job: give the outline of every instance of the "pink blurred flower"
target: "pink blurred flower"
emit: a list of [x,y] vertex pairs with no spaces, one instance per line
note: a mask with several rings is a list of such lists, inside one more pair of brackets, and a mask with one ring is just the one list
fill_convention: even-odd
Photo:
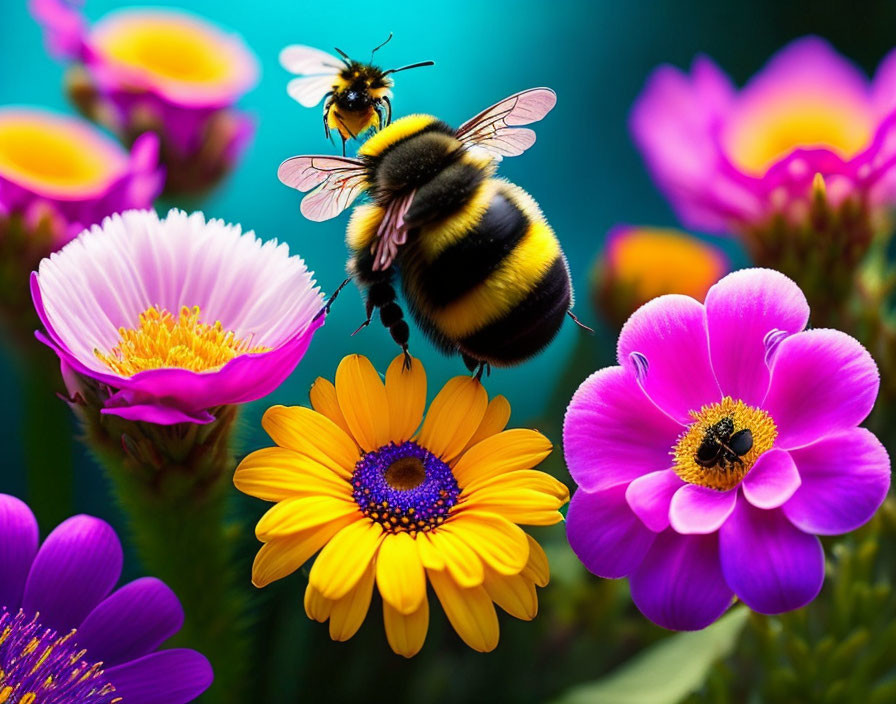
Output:
[[239,36],[226,33],[209,22],[179,10],[129,8],[113,12],[90,26],[77,8],[64,0],[29,0],[32,13],[45,29],[49,49],[58,57],[76,63],[67,80],[71,98],[85,114],[113,130],[128,143],[147,130],[156,132],[161,139],[163,160],[168,168],[168,191],[195,192],[207,189],[232,168],[255,131],[251,118],[232,109],[238,99],[258,82],[258,64],[254,56]]
[[163,425],[212,422],[219,407],[253,401],[271,392],[285,380],[303,356],[316,329],[323,323],[321,293],[301,258],[289,255],[287,245],[263,241],[233,225],[173,209],[164,220],[151,211],[131,211],[111,217],[78,237],[42,263],[30,282],[34,304],[46,332],[37,335],[60,356],[65,380],[74,396],[83,391],[85,384],[96,386],[105,414]]
[[835,208],[851,195],[872,208],[896,203],[896,50],[884,59],[871,82],[851,63],[840,56],[822,39],[807,36],[785,47],[739,91],[709,57],[697,57],[689,74],[667,65],[656,69],[632,109],[630,128],[651,172],[685,225],[698,230],[725,233],[762,225],[773,215],[781,214],[791,221],[800,221],[808,211],[815,181]]
[[105,216],[127,209],[150,207],[162,184],[162,173],[158,166],[158,142],[154,135],[146,135],[135,142],[130,154],[83,120],[31,108],[0,107],[0,220],[8,222],[11,217],[18,216],[27,230],[34,230],[44,218],[50,221],[53,241],[46,244],[54,249],[64,244],[86,227],[100,222]]

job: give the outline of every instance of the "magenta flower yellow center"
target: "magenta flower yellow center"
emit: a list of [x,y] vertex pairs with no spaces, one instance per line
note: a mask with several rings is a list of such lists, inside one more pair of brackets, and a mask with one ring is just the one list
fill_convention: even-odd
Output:
[[365,454],[357,464],[352,477],[353,496],[365,516],[378,523],[391,532],[409,532],[413,536],[419,531],[427,532],[444,522],[459,496],[460,490],[451,468],[430,452],[413,441],[408,441],[397,445],[391,444]]
[[673,451],[675,472],[683,481],[722,491],[727,491],[737,486],[762,454],[771,448],[777,435],[775,423],[765,411],[725,397],[720,402],[702,407],[699,411],[690,411],[694,421],[680,437]]
[[74,641],[75,630],[60,636],[56,632],[41,626],[36,617],[27,617],[21,611],[15,616],[5,610],[0,613],[0,704],[68,704],[74,702],[81,704],[116,704],[124,700],[115,694],[115,689],[103,676],[102,663],[89,664],[85,659],[86,651],[78,648]]
[[135,329],[119,328],[120,342],[107,354],[96,349],[95,355],[115,372],[123,376],[131,376],[143,371],[166,368],[181,368],[196,372],[213,371],[219,369],[236,356],[244,354],[267,352],[270,348],[252,345],[251,340],[237,337],[234,332],[225,330],[220,321],[210,324],[200,321],[201,313],[199,306],[191,308],[184,306],[177,317],[166,310],[153,306],[139,315],[139,325]]

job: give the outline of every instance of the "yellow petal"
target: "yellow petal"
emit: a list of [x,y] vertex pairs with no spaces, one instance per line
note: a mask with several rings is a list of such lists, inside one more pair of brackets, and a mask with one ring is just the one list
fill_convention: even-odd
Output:
[[346,434],[351,435],[351,431],[339,406],[335,387],[333,383],[322,377],[318,377],[312,385],[309,394],[311,403],[314,410],[324,415],[332,421],[343,430]]
[[460,454],[481,423],[488,404],[487,394],[481,384],[473,377],[461,376],[450,379],[433,400],[422,426],[419,437],[419,444],[446,462],[450,461]]
[[356,585],[348,594],[333,603],[330,614],[329,632],[332,639],[336,641],[346,641],[354,635],[363,623],[369,608],[372,595],[374,580],[374,566],[372,561],[368,568]]
[[443,559],[445,568],[462,587],[473,587],[481,585],[484,577],[484,570],[482,561],[469,545],[460,537],[451,533],[437,529],[430,532],[427,536],[435,549]]
[[519,489],[531,489],[564,501],[569,501],[569,490],[564,484],[547,473],[537,470],[517,470],[484,479],[477,479],[464,488],[464,497],[474,497],[479,489],[493,489],[497,491]]
[[261,588],[292,573],[308,561],[335,534],[355,518],[350,515],[342,519],[337,519],[288,537],[275,539],[262,546],[254,561],[252,569],[252,583],[257,587]]
[[351,498],[351,484],[327,467],[313,459],[289,449],[279,447],[263,448],[248,455],[238,466],[234,475],[234,485],[243,493],[268,501],[280,501],[300,495],[325,495],[343,498]]
[[339,365],[336,372],[335,383],[339,406],[355,439],[364,451],[372,451],[389,443],[389,434],[390,426],[388,402],[384,385],[370,361],[365,357],[356,354],[346,356]]
[[417,610],[411,614],[404,615],[391,606],[387,601],[383,600],[383,613],[385,629],[388,643],[394,652],[406,658],[411,658],[419,652],[423,645],[427,634],[429,619],[429,608],[428,599],[424,598]]
[[333,604],[333,602],[325,598],[312,586],[308,584],[305,591],[304,600],[304,607],[309,618],[316,621],[323,623],[329,618]]
[[558,509],[566,503],[566,499],[562,499],[529,489],[505,489],[485,488],[478,491],[456,510],[459,517],[467,510],[476,510],[496,513],[514,523],[526,525],[552,525],[564,520]]
[[426,595],[426,585],[424,569],[414,541],[408,533],[400,532],[393,535],[386,536],[377,555],[376,578],[377,585],[382,598],[402,614],[409,615],[418,610]]
[[418,533],[415,539],[415,541],[421,562],[426,569],[431,569],[442,570],[446,569],[446,563],[444,558],[432,541],[429,533]]
[[331,539],[320,552],[309,574],[309,582],[326,598],[334,600],[342,598],[356,585],[371,564],[384,537],[381,525],[365,518],[352,523],[344,528]]
[[466,451],[454,467],[454,473],[459,485],[463,488],[475,481],[480,481],[507,472],[535,467],[551,452],[552,446],[549,440],[539,432],[527,429],[510,429],[485,439]]
[[427,385],[426,376],[422,363],[413,357],[411,369],[404,368],[404,355],[399,355],[392,362],[387,370],[385,384],[389,407],[390,427],[390,439],[397,443],[410,439],[417,430],[422,420],[425,406]]
[[276,444],[306,455],[332,469],[342,477],[350,477],[360,456],[355,441],[327,417],[310,409],[299,406],[288,407],[274,406],[267,410],[262,419],[262,426]]
[[528,562],[529,547],[525,532],[517,526],[499,515],[474,511],[465,511],[438,529],[437,534],[446,532],[455,536],[474,551],[488,567],[503,575],[515,575],[520,573]]
[[354,518],[358,520],[364,520],[356,503],[350,500],[340,499],[329,496],[310,496],[287,499],[276,504],[263,515],[256,526],[256,535],[259,540],[267,542],[276,538],[288,536],[329,522]]
[[478,428],[467,444],[466,449],[471,447],[486,438],[496,434],[504,430],[510,418],[511,408],[507,399],[503,395],[498,395],[491,399],[488,406],[485,414]]
[[532,536],[527,534],[527,538],[529,543],[529,560],[521,575],[532,581],[539,587],[544,587],[549,583],[550,575],[549,563],[546,555],[543,549],[540,545]]
[[489,652],[497,646],[499,635],[499,627],[496,613],[492,601],[484,587],[463,588],[457,584],[447,572],[433,571],[428,572],[430,581],[447,617],[457,633],[468,646],[479,652]]
[[521,575],[514,575],[510,576],[500,575],[492,571],[488,571],[483,585],[491,599],[510,615],[522,620],[530,621],[537,615],[538,607],[537,597],[534,582]]

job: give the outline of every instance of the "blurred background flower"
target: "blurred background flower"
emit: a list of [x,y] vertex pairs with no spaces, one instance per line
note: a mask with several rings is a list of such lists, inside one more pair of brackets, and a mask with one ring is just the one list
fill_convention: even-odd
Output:
[[3,564],[0,585],[0,697],[4,702],[77,702],[81,704],[112,704],[116,702],[186,704],[208,689],[214,675],[207,659],[197,651],[181,648],[158,650],[161,644],[179,632],[185,615],[175,594],[159,579],[145,577],[114,589],[121,575],[123,559],[122,546],[113,528],[103,520],[82,514],[68,519],[55,528],[39,546],[38,523],[26,504],[10,495],[0,494],[0,556]]
[[591,287],[592,301],[597,311],[616,327],[620,327],[637,308],[660,295],[678,292],[701,301],[710,287],[730,269],[729,259],[720,249],[678,230],[656,227],[616,225],[607,235],[604,245],[593,266]]
[[386,637],[393,651],[409,659],[422,649],[429,626],[429,582],[455,631],[470,648],[487,653],[498,645],[499,626],[493,602],[515,618],[532,621],[537,612],[536,586],[546,587],[549,577],[548,561],[540,545],[517,525],[554,525],[563,519],[558,510],[569,500],[565,485],[534,468],[552,451],[551,443],[536,430],[504,429],[511,411],[504,397],[491,400],[478,380],[467,376],[450,379],[434,398],[425,417],[427,378],[421,362],[413,360],[407,369],[403,355],[393,360],[382,382],[369,360],[357,355],[344,358],[336,371],[335,384],[320,377],[311,390],[312,408],[272,406],[263,417],[264,428],[278,446],[252,452],[238,467],[234,479],[237,488],[252,496],[277,503],[259,520],[255,535],[265,543],[253,566],[253,583],[262,587],[295,571],[317,553],[305,593],[305,609],[310,619],[329,622],[333,640],[349,640],[364,623],[375,583],[382,600]]
[[167,169],[166,190],[169,194],[199,194],[207,190],[231,170],[254,133],[253,119],[233,108],[238,99],[257,83],[258,67],[255,57],[239,36],[227,33],[210,22],[181,10],[128,8],[113,12],[90,26],[75,4],[66,0],[30,0],[31,12],[44,28],[50,50],[61,59],[74,62],[65,79],[70,99],[84,115],[113,131],[128,145],[148,131],[157,134],[161,142],[161,158]]

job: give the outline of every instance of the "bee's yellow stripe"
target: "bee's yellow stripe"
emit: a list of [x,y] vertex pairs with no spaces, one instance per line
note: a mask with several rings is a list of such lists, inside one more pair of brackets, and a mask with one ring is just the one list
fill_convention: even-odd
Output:
[[383,153],[387,148],[436,122],[438,118],[428,115],[416,114],[400,118],[372,136],[361,146],[358,152],[361,156],[376,157]]
[[366,204],[354,207],[346,232],[346,243],[351,251],[358,252],[371,247],[375,238],[378,227],[384,215],[384,208],[374,204]]

